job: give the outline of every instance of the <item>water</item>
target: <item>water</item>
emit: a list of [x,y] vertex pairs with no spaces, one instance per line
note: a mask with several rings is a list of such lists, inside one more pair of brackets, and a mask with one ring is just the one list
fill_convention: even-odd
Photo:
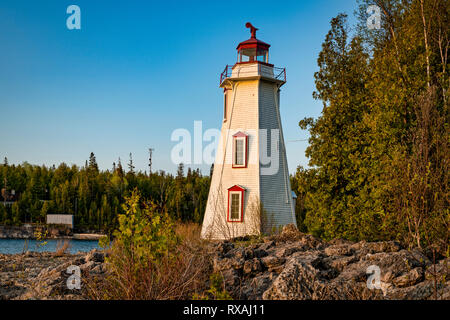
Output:
[[55,252],[58,242],[59,242],[60,247],[63,243],[63,241],[70,241],[70,247],[68,251],[71,253],[83,252],[87,252],[95,248],[100,248],[97,240],[76,240],[72,239],[54,240],[47,240],[47,245],[38,247],[39,242],[35,240],[13,239],[0,239],[0,253],[5,254],[14,254],[21,253],[25,250],[39,252],[43,252],[47,251],[51,252]]

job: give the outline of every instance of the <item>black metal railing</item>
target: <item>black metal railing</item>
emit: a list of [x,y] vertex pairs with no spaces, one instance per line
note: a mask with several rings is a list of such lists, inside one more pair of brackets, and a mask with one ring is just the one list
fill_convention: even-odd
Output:
[[[267,66],[265,67],[270,68],[273,70],[273,78],[279,80],[286,82],[286,68],[283,68]],[[226,65],[225,69],[223,71],[220,76],[220,85],[226,79],[232,77],[233,65]],[[239,72],[239,77],[244,76],[246,75],[244,74],[254,75],[255,72],[253,70],[249,71],[245,71],[241,70]],[[258,64],[258,75],[262,75],[261,69],[263,65],[264,64]]]
[[220,81],[219,85],[227,78],[231,77],[232,71],[232,65],[226,65],[224,70],[221,74],[220,77]]

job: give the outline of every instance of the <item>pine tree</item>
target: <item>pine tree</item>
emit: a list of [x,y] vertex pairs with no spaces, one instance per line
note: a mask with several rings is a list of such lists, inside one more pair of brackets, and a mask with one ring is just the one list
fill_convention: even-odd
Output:
[[135,166],[133,164],[132,153],[130,152],[129,156],[128,171],[129,173],[134,174],[135,174]]
[[90,172],[98,173],[99,171],[98,165],[96,161],[96,158],[93,152],[90,153],[88,168]]
[[184,165],[185,164],[181,163],[178,165],[177,172],[177,176],[176,174],[177,179],[182,179],[184,176]]

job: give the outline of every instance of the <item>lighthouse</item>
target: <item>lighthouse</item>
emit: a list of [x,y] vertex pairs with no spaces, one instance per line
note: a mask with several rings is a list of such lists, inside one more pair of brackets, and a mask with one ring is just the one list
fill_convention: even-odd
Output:
[[257,28],[247,22],[246,27],[250,29],[251,38],[237,45],[237,61],[233,66],[227,65],[220,76],[220,86],[223,90],[223,115],[220,140],[218,144],[207,204],[201,234],[203,239],[222,240],[274,231],[287,224],[296,224],[295,215],[280,114],[280,89],[286,82],[286,70],[269,63],[269,45],[256,37]]

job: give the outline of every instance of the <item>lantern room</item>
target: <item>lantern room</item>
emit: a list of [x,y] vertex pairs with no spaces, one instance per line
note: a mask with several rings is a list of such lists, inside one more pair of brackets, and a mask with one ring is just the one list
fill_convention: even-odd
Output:
[[270,45],[264,42],[257,39],[256,36],[256,32],[258,29],[254,27],[251,23],[246,23],[246,27],[250,28],[251,34],[251,38],[245,41],[240,43],[237,48],[238,55],[237,62],[240,63],[257,62],[268,63],[268,54]]
[[286,72],[285,68],[278,68],[269,62],[269,49],[270,45],[256,38],[256,32],[258,29],[254,27],[251,23],[247,22],[245,26],[250,29],[251,35],[250,39],[242,42],[237,46],[237,54],[238,52],[237,62],[233,65],[227,65],[220,76],[220,86],[224,88],[228,88],[231,82],[244,79],[249,79],[257,77],[265,79],[267,81],[274,81],[282,84],[286,82]]

